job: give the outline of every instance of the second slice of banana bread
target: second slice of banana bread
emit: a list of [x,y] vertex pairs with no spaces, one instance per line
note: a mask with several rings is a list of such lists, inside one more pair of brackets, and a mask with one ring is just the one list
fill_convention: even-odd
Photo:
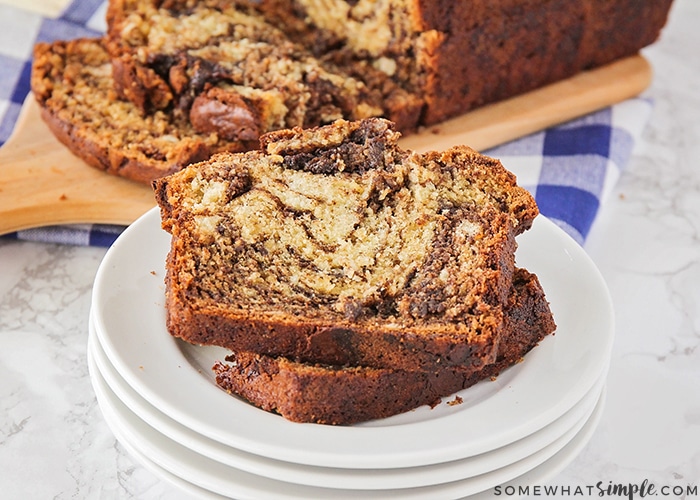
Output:
[[426,405],[437,405],[440,400],[481,381],[498,376],[504,370],[517,363],[546,336],[554,331],[555,325],[541,286],[536,276],[522,269],[517,268],[508,302],[505,306],[505,326],[495,362],[480,368],[448,367],[435,367],[431,370],[412,371],[375,368],[319,365],[299,363],[286,358],[272,357],[250,353],[235,352],[213,367],[218,385],[230,393],[240,396],[264,410],[273,411],[292,421],[339,425],[346,425],[391,416]]

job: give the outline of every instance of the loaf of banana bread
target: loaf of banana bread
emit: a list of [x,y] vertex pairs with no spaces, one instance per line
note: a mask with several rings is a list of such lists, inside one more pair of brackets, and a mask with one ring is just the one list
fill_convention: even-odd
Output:
[[76,39],[35,45],[30,86],[40,107],[42,117],[59,140],[88,164],[116,175],[147,183],[158,177],[172,173],[193,162],[203,160],[220,151],[243,151],[255,147],[259,143],[221,139],[218,134],[197,132],[188,120],[179,118],[169,111],[161,110],[145,116],[130,102],[117,99],[114,90],[111,61],[100,39]]
[[[111,0],[108,18],[109,36],[121,93],[146,107],[160,107],[173,103],[188,112],[195,99],[213,85],[245,101],[232,107],[237,110],[244,106],[247,114],[268,117],[270,91],[284,101],[287,117],[276,114],[276,120],[258,119],[261,133],[274,127],[312,126],[330,122],[329,117],[351,119],[383,115],[404,132],[439,122],[485,104],[517,95],[633,54],[656,40],[666,21],[672,0],[658,0],[653,2],[592,0],[573,2],[566,0],[429,0],[271,0],[226,2],[218,0],[197,3],[186,0]],[[198,113],[199,103],[192,112],[202,123],[211,121]],[[216,100],[220,119],[227,105]]]
[[529,228],[539,211],[532,197],[499,162],[464,147],[422,154],[402,150],[397,144],[399,135],[387,120],[373,118],[355,122],[339,121],[321,128],[284,130],[263,135],[260,150],[239,154],[221,154],[154,182],[164,228],[173,235],[166,277],[167,324],[171,334],[194,344],[215,344],[235,351],[287,357],[302,362],[416,370],[442,365],[480,367],[494,362],[504,325],[503,307],[512,287],[516,235]]
[[391,416],[425,405],[437,405],[440,400],[481,381],[496,377],[505,369],[517,363],[546,336],[554,331],[555,325],[542,289],[535,275],[521,269],[516,269],[508,302],[504,305],[505,325],[495,362],[480,368],[450,367],[435,366],[432,370],[412,371],[375,368],[303,364],[286,358],[276,358],[252,353],[234,352],[223,362],[217,362],[213,367],[218,385],[230,393],[241,397],[264,410],[273,411],[292,421],[339,425],[346,425]]
[[375,70],[422,102],[421,112],[416,118],[419,125],[434,124],[488,103],[502,100],[634,54],[657,39],[666,21],[673,0],[642,2],[635,0],[537,0],[259,0],[267,20],[325,60],[332,60],[355,76],[370,75],[377,82]]

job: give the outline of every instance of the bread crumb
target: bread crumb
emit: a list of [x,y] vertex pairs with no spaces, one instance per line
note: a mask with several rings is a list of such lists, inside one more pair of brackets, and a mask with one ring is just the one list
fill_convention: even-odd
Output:
[[458,405],[463,403],[463,398],[462,398],[458,395],[456,395],[454,399],[446,403],[450,406],[453,406]]

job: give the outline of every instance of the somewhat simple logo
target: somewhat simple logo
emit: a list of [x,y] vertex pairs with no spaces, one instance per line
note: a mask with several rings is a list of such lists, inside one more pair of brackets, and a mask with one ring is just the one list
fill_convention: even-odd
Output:
[[661,498],[688,498],[698,496],[698,485],[667,485],[659,486],[645,479],[639,483],[617,483],[611,480],[607,481],[599,481],[594,484],[573,486],[559,485],[543,485],[498,486],[493,489],[493,496],[518,496],[566,498],[570,497],[597,498],[617,498],[631,500],[654,497]]

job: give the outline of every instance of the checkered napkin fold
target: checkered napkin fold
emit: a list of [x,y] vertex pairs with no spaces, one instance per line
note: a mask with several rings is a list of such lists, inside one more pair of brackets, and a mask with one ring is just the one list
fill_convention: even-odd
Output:
[[[542,214],[555,222],[578,242],[584,244],[601,204],[610,194],[621,171],[625,167],[651,113],[652,104],[648,99],[634,98],[561,125],[519,139],[482,152],[501,160],[504,166],[516,174],[519,183],[534,195]],[[104,4],[102,0],[74,0],[58,19],[50,19],[9,7],[0,7],[0,145],[9,137],[29,88],[32,48],[35,42],[99,35],[104,29]],[[85,224],[81,225],[55,226],[20,231],[6,237],[28,240],[77,245],[110,246],[123,230],[122,226]]]

